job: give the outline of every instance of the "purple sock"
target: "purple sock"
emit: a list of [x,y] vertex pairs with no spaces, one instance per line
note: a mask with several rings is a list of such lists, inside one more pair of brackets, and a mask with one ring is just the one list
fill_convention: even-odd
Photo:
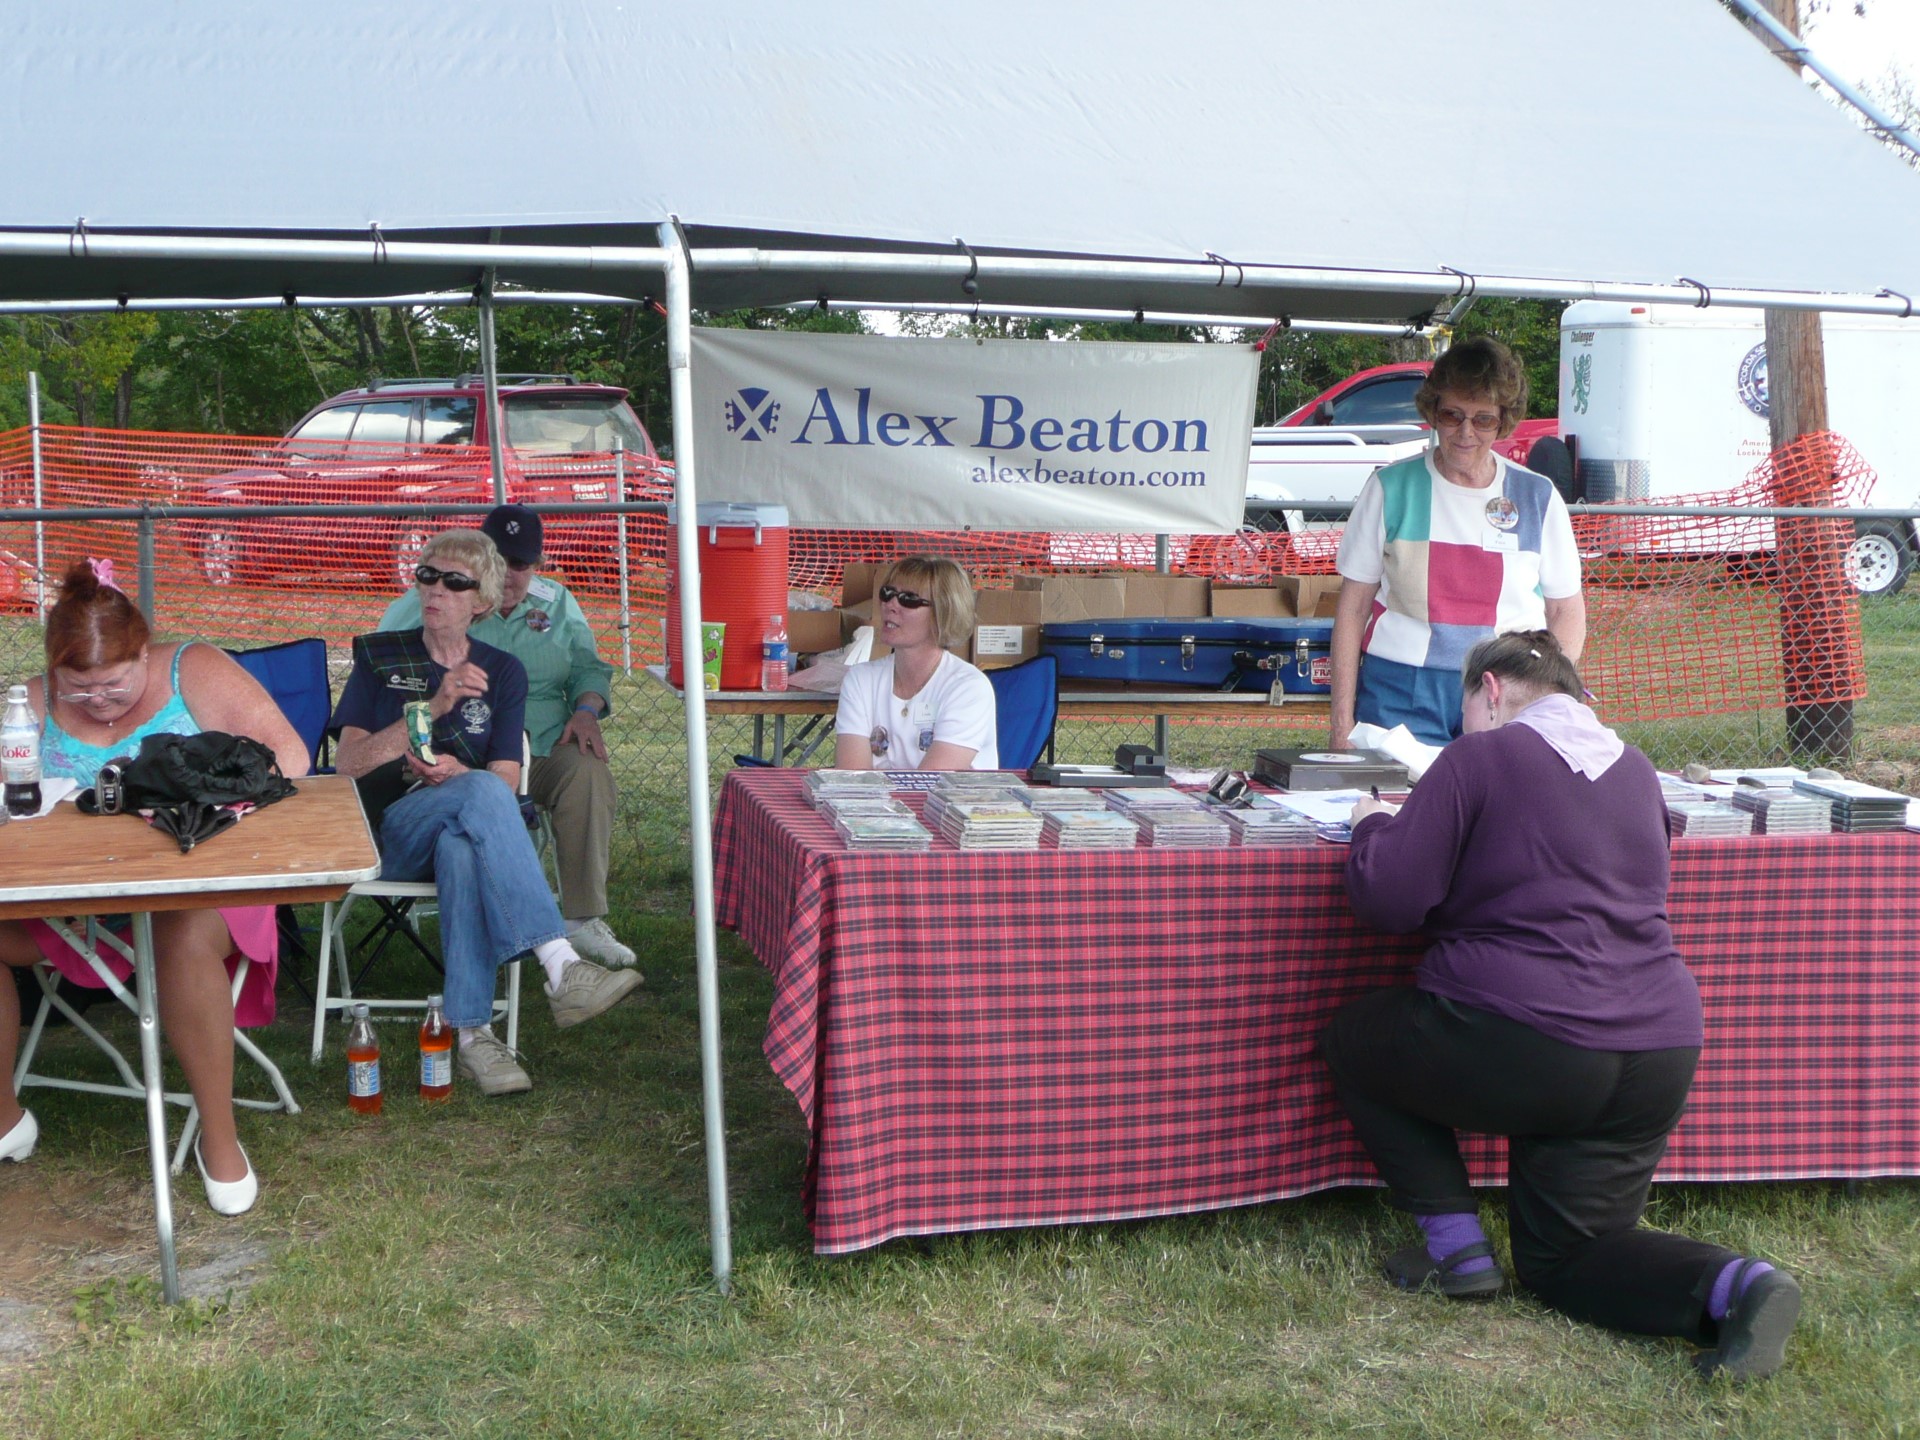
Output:
[[[1718,1274],[1708,1300],[1707,1306],[1710,1317],[1717,1322],[1724,1319],[1734,1303],[1756,1279],[1775,1268],[1763,1261],[1747,1261],[1743,1259],[1735,1259],[1727,1263]],[[1733,1289],[1736,1274],[1740,1274],[1742,1265],[1750,1266],[1741,1277],[1740,1289],[1737,1295]]]
[[[1415,1217],[1425,1236],[1428,1255],[1435,1263],[1439,1263],[1466,1246],[1487,1241],[1475,1213],[1450,1213],[1435,1215],[1420,1215]],[[1459,1275],[1471,1275],[1494,1268],[1494,1261],[1487,1257],[1478,1257],[1462,1263],[1452,1272]]]

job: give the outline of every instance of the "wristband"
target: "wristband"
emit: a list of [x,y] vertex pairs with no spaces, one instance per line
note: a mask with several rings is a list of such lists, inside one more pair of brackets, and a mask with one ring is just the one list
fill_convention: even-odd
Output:
[[582,703],[575,706],[575,713],[585,713],[597,719],[603,713],[590,704]]

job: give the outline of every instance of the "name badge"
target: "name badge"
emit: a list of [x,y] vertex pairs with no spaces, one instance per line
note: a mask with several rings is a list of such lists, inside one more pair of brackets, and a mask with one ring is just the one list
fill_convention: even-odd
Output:
[[417,676],[391,673],[388,677],[388,688],[423,694],[427,692],[429,687],[426,678]]
[[1519,547],[1519,535],[1509,532],[1488,531],[1484,533],[1482,539],[1483,550],[1506,553],[1518,553]]

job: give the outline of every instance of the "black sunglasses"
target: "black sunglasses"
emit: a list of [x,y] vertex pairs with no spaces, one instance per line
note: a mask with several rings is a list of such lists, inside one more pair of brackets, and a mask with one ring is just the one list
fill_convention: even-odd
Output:
[[926,596],[888,584],[879,587],[878,598],[883,603],[896,601],[903,607],[909,609],[926,608],[932,604],[932,600]]
[[480,582],[471,576],[440,570],[430,565],[422,564],[415,569],[414,576],[417,583],[426,587],[439,583],[450,592],[461,593],[473,591],[479,588]]

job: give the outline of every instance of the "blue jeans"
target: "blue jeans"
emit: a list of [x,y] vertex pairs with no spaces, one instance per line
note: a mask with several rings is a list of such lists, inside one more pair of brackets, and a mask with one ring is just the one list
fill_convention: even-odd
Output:
[[1462,679],[1460,670],[1414,666],[1363,655],[1356,686],[1355,721],[1375,724],[1387,729],[1403,723],[1416,738],[1431,745],[1444,745],[1462,733]]
[[449,1025],[473,1029],[490,1023],[498,967],[564,933],[563,922],[543,874],[514,792],[495,775],[475,770],[436,786],[423,786],[389,807],[381,822],[382,879],[435,882],[439,892],[441,945],[445,976],[444,1009]]

